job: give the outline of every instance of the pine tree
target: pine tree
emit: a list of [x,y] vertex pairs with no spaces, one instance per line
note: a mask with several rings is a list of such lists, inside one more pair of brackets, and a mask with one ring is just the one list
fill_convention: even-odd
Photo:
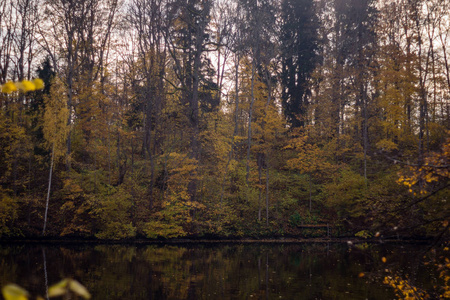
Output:
[[311,96],[311,77],[318,61],[317,52],[319,46],[318,33],[319,22],[317,17],[313,0],[283,0],[281,4],[281,29],[280,40],[282,67],[281,75],[282,93],[282,101],[284,112],[289,123],[293,128],[305,125],[306,121],[306,115]]

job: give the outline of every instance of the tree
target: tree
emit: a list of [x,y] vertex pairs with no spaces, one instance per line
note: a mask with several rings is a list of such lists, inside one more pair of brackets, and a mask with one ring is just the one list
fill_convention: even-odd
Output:
[[0,25],[1,23],[0,32],[1,41],[0,60],[1,65],[0,70],[0,75],[1,83],[5,83],[7,79],[10,75],[13,55],[13,33],[15,29],[14,15],[12,6],[10,1],[1,1],[0,4]]
[[49,95],[44,96],[45,110],[43,124],[43,131],[44,137],[47,142],[47,146],[51,151],[51,158],[47,194],[42,234],[45,235],[50,196],[52,184],[52,177],[55,159],[57,161],[59,158],[64,157],[66,148],[65,147],[68,135],[70,131],[69,126],[66,121],[68,117],[69,112],[66,101],[66,88],[62,82],[57,76],[52,83],[50,93]]
[[331,171],[335,168],[327,161],[325,152],[315,144],[314,144],[309,141],[307,128],[291,132],[292,135],[284,149],[290,149],[294,151],[295,157],[287,160],[286,163],[289,169],[292,169],[308,175],[309,183],[309,211],[311,214],[312,206],[312,198],[311,183],[313,174],[326,173]]
[[284,112],[288,121],[292,128],[300,127],[305,125],[307,116],[308,106],[311,96],[311,77],[318,61],[317,52],[319,45],[318,31],[319,23],[316,13],[316,9],[313,0],[285,0],[281,2],[281,16],[280,53],[282,65],[281,77],[282,91],[282,101]]
[[[208,28],[212,3],[211,1],[185,0],[179,0],[170,4],[168,12],[168,22],[164,31],[164,36],[167,48],[174,65],[175,74],[180,85],[182,103],[186,108],[185,114],[189,122],[190,148],[190,158],[194,159],[198,162],[201,148],[199,141],[200,126],[199,100],[199,91],[202,78],[200,72],[202,67],[203,53],[205,50],[205,43],[208,38]],[[189,184],[189,193],[191,197],[191,201],[197,201],[197,180],[194,176]]]
[[[67,124],[72,125],[77,121],[85,121],[80,123],[86,127],[93,118],[89,111],[99,104],[91,102],[90,91],[93,82],[100,78],[102,82],[105,75],[105,64],[107,60],[108,48],[112,30],[115,24],[115,18],[118,8],[118,1],[94,0],[77,1],[73,0],[47,0],[44,17],[45,21],[39,29],[39,33],[42,39],[42,46],[50,57],[56,72],[62,74],[67,87],[68,107],[69,111]],[[70,155],[72,151],[72,134],[69,134],[67,141],[67,159],[66,166],[70,170]],[[89,129],[84,133],[89,134]]]
[[[275,14],[275,7],[273,3],[269,1],[247,0],[242,0],[239,3],[243,13],[243,17],[241,21],[238,25],[240,29],[243,52],[251,58],[251,73],[249,102],[247,124],[247,147],[246,170],[246,184],[249,186],[250,175],[251,167],[250,168],[253,129],[252,126],[254,119],[254,106],[256,101],[255,90],[255,85],[258,80],[258,73],[264,73],[269,89],[271,86],[271,78],[269,79],[267,74],[270,63],[274,56],[274,44]],[[272,97],[269,92],[269,99]],[[268,214],[268,206],[267,208],[267,216]],[[244,70],[247,68],[244,65]]]
[[26,79],[30,80],[32,75],[33,61],[37,51],[36,46],[37,42],[36,37],[36,30],[37,25],[40,20],[40,16],[38,8],[38,1],[34,0],[20,0],[12,5],[16,13],[17,22],[18,26],[17,31],[13,36],[15,47],[15,57],[17,58],[17,62],[15,62],[14,74],[13,78],[20,80]]
[[136,0],[130,3],[128,17],[130,23],[137,34],[137,54],[138,60],[133,67],[134,67],[140,76],[132,83],[141,108],[144,111],[142,148],[144,152],[144,156],[148,156],[150,161],[150,177],[149,196],[150,200],[149,206],[152,207],[154,199],[153,190],[155,183],[155,157],[160,150],[161,144],[161,116],[165,101],[164,79],[167,54],[163,39],[163,1],[158,1]]
[[[402,10],[396,3],[390,3],[383,6],[380,11],[380,20],[377,26],[377,34],[379,38],[379,46],[376,55],[377,66],[375,79],[377,95],[375,99],[376,103],[375,111],[378,116],[377,121],[374,125],[372,136],[374,144],[376,144],[377,148],[388,152],[397,151],[401,149],[405,150],[414,146],[415,142],[413,122],[413,117],[415,113],[415,108],[411,103],[412,99],[418,94],[418,79],[411,67],[415,62],[418,57],[408,52],[409,46],[402,43],[402,31],[407,27],[401,24],[403,19],[398,17]],[[411,37],[406,36],[408,40]]]

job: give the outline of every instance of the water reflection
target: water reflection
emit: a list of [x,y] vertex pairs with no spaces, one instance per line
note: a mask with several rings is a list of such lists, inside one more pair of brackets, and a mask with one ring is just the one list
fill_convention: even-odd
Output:
[[49,287],[48,282],[47,267],[47,263],[45,249],[43,246],[42,249],[43,260],[44,268],[44,275],[45,291],[46,299],[49,300],[49,292],[48,294]]
[[[411,257],[419,256],[421,249],[416,246],[401,247],[396,245],[387,246],[371,245],[350,248],[346,245],[339,244],[185,244],[183,245],[147,245],[143,246],[105,245],[75,245],[53,246],[19,245],[0,245],[0,286],[10,282],[18,283],[35,295],[47,296],[48,283],[55,283],[66,277],[75,278],[84,284],[92,294],[94,299],[391,299],[395,298],[393,291],[381,282],[379,272],[385,267],[381,261],[381,257],[389,255],[391,260],[396,262],[396,267],[408,272],[408,266],[412,267],[410,276],[417,276],[417,280],[427,280],[420,277],[419,264],[413,264]],[[367,275],[362,278],[357,276],[362,272]]]

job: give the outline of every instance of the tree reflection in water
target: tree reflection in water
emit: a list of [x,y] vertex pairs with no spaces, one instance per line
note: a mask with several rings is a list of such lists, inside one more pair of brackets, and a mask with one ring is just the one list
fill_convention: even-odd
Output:
[[46,295],[47,282],[55,283],[64,278],[73,278],[83,283],[93,295],[93,299],[286,299],[391,299],[395,297],[393,288],[383,284],[383,273],[386,266],[380,258],[388,256],[390,262],[389,269],[399,271],[423,286],[432,285],[430,271],[420,264],[420,258],[426,246],[414,245],[373,245],[367,244],[352,246],[341,244],[310,243],[298,244],[225,244],[202,243],[201,244],[101,245],[66,245],[56,246],[16,245],[0,245],[0,286],[12,282],[18,283],[34,295]]

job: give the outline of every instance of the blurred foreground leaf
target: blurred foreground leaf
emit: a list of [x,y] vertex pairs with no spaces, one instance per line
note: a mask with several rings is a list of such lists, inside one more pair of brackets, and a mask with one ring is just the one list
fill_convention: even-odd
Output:
[[88,291],[82,284],[77,281],[73,279],[64,279],[49,288],[49,297],[57,297],[62,296],[70,292],[72,292],[84,298],[85,299],[90,299],[91,297],[90,293]]
[[75,280],[69,279],[69,289],[73,292],[86,299],[90,299],[91,297],[90,293],[88,291],[82,284]]
[[8,284],[2,288],[2,294],[5,300],[27,300],[29,294],[26,290],[19,286],[15,284]]
[[49,297],[58,297],[63,295],[67,293],[67,289],[68,279],[64,279],[59,282],[49,287],[48,294]]

